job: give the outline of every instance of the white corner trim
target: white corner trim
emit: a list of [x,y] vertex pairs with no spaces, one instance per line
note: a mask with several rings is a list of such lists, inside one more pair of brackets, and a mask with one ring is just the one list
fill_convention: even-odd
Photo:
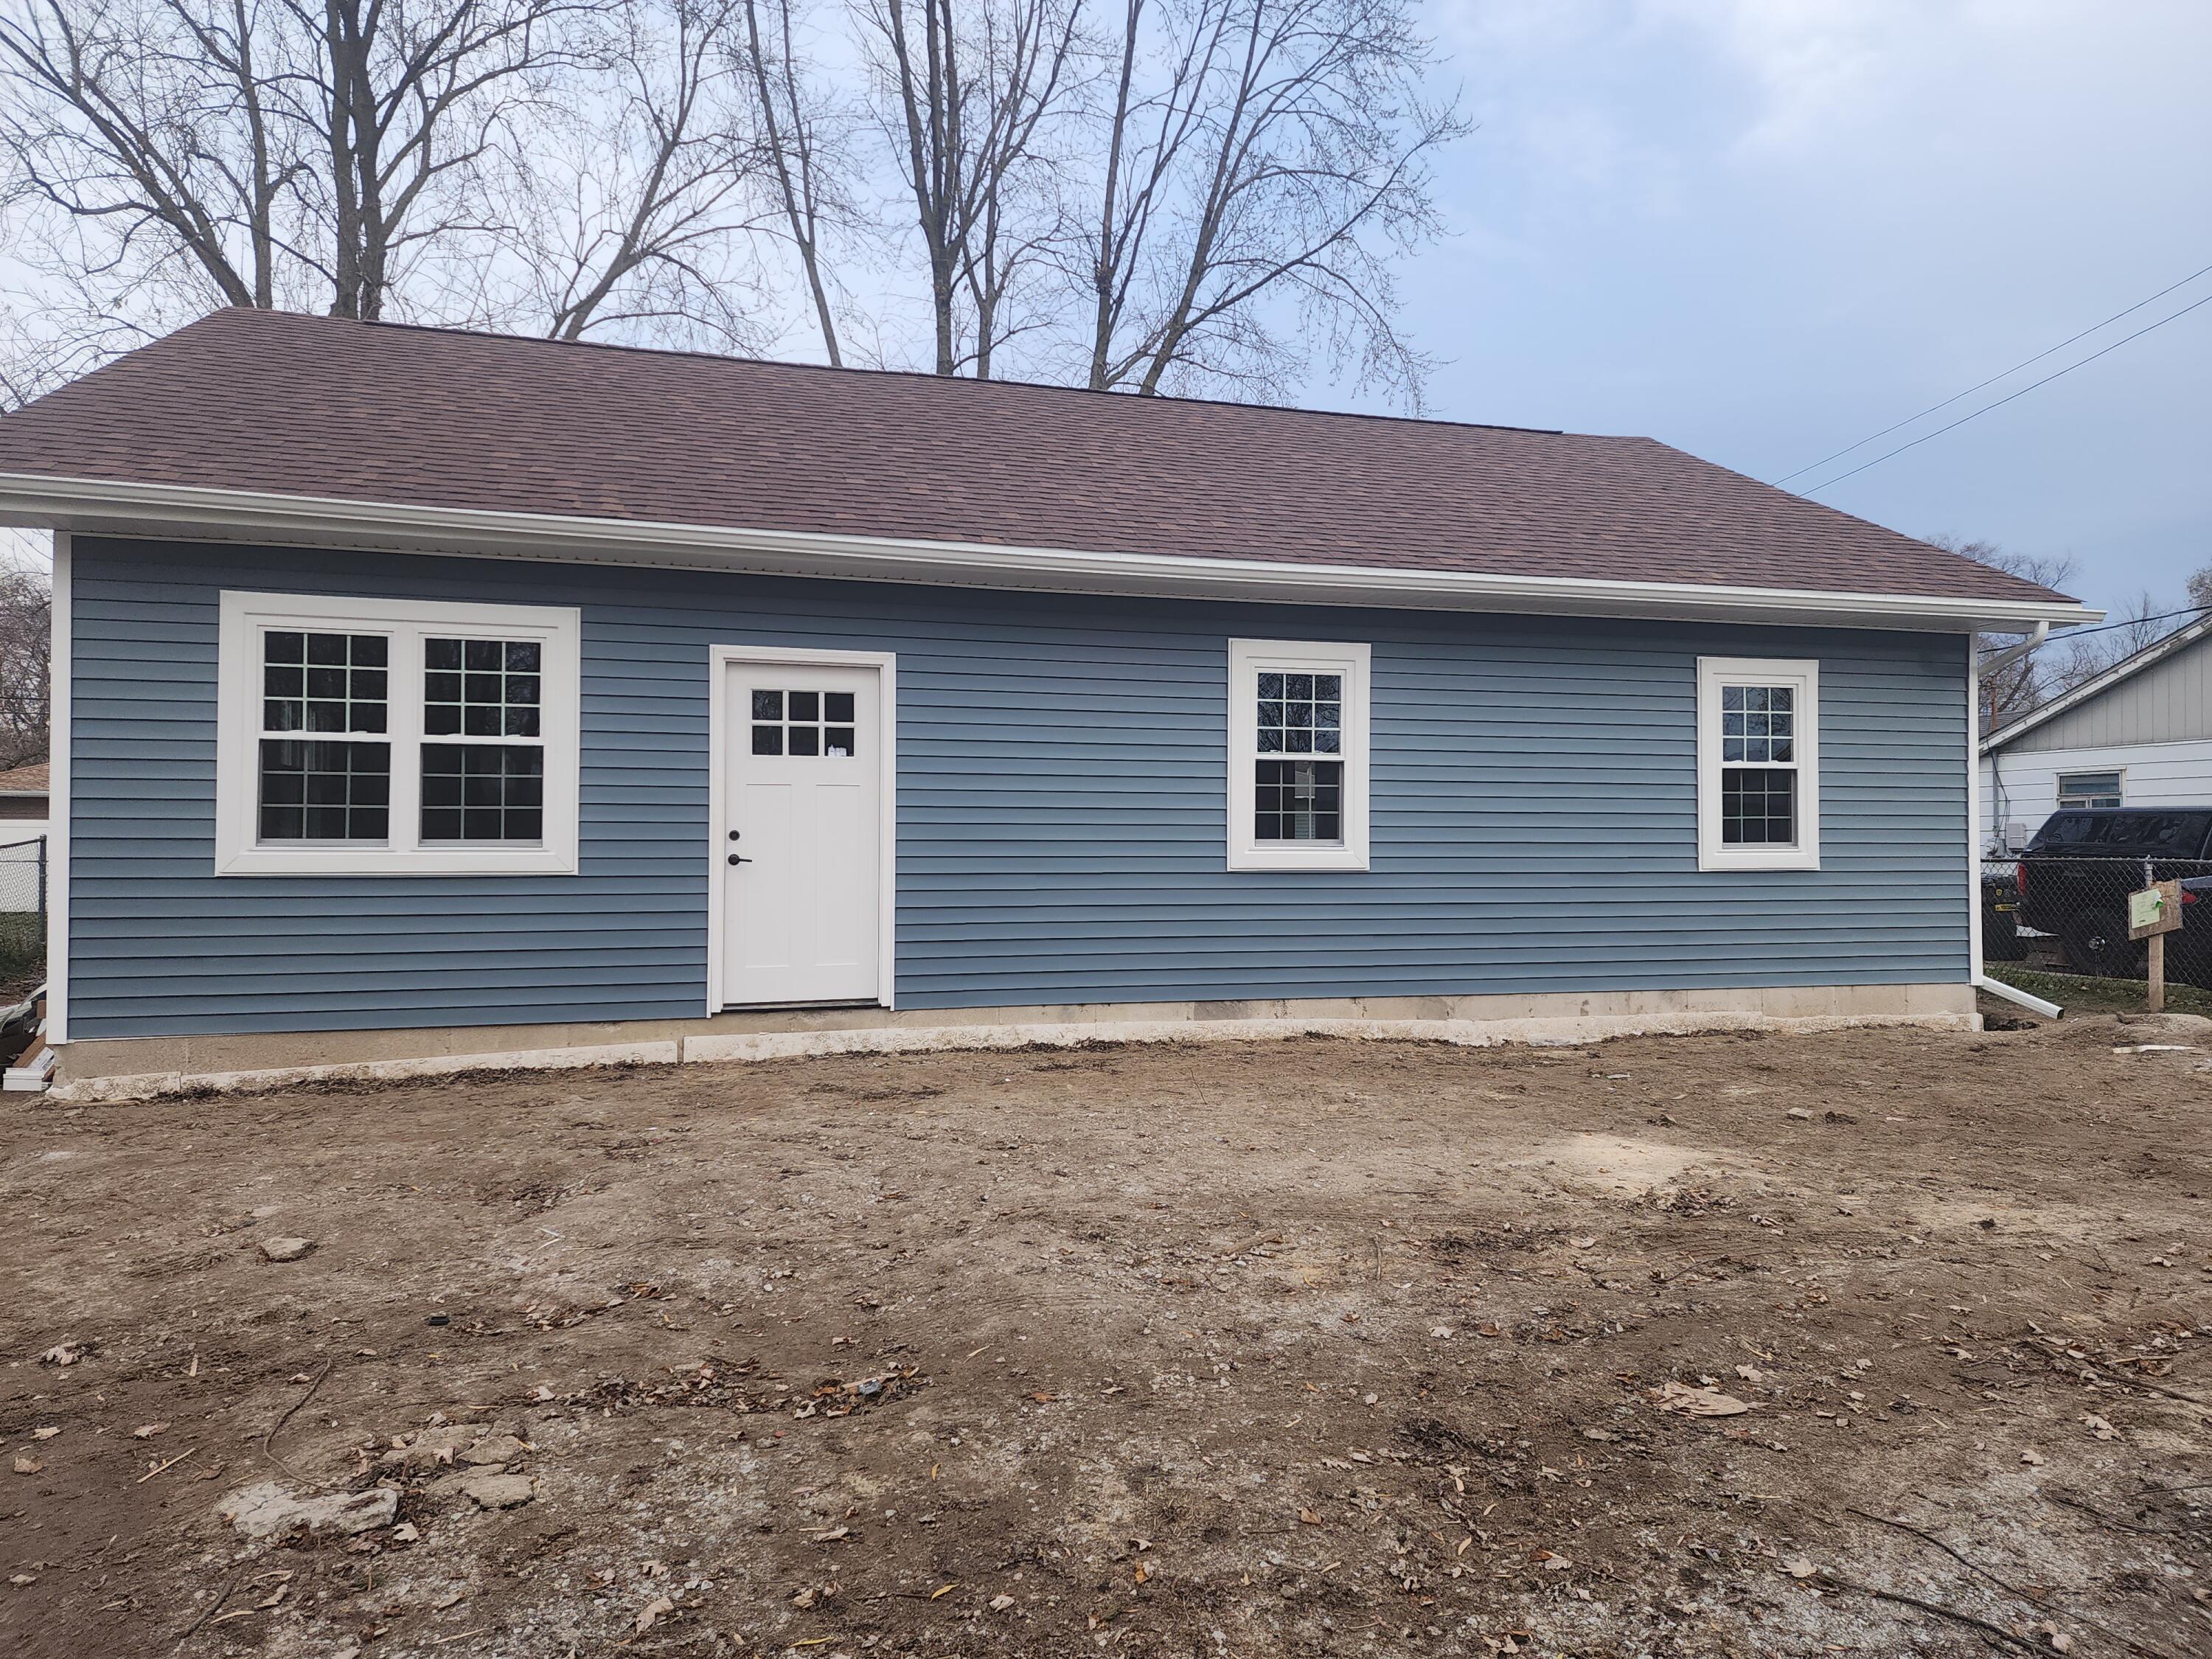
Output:
[[[217,875],[572,875],[579,869],[580,739],[580,611],[575,608],[226,591],[220,601],[215,871]],[[389,634],[387,738],[392,750],[388,841],[380,844],[259,844],[258,830],[258,751],[263,733],[261,633],[274,628]],[[422,844],[419,838],[420,749],[424,743],[473,739],[429,738],[423,730],[423,639],[445,630],[538,641],[542,644],[541,714],[544,767],[543,843],[532,846]]]
[[[1705,872],[1819,870],[1820,831],[1819,665],[1815,659],[1698,657],[1697,663],[1697,781],[1698,868]],[[1793,686],[1796,716],[1793,737],[1796,786],[1797,842],[1792,846],[1730,845],[1722,841],[1721,688],[1738,683]]]
[[[1226,868],[1230,871],[1366,871],[1370,866],[1370,787],[1371,647],[1369,643],[1231,638],[1228,644],[1228,695],[1226,789]],[[1343,782],[1340,843],[1261,842],[1255,834],[1257,674],[1274,671],[1341,674],[1345,684],[1341,717]]]
[[177,485],[0,473],[0,520],[122,537],[156,536],[716,569],[852,580],[921,581],[1049,591],[1158,594],[1287,603],[1626,616],[1956,631],[2098,621],[2104,612],[2067,601],[1995,599],[1379,568],[1042,548],[398,504]]
[[896,653],[885,652],[728,645],[709,648],[709,803],[707,842],[708,895],[706,1013],[712,1015],[723,1012],[727,884],[724,829],[728,820],[728,745],[741,724],[728,708],[731,665],[742,663],[872,669],[877,675],[879,824],[878,1003],[887,1011],[896,1006],[896,740],[897,737]]
[[1966,866],[1968,932],[1967,976],[1970,983],[1978,985],[1984,976],[1984,925],[1982,885],[1983,833],[1981,828],[1980,759],[1978,751],[1980,663],[1972,639],[1966,648],[1966,690],[1964,728],[1964,756],[1966,793]]
[[56,1048],[68,1040],[70,954],[70,853],[71,817],[71,718],[73,605],[71,537],[68,531],[56,531],[53,536],[50,656],[50,800],[47,852],[47,1041]]

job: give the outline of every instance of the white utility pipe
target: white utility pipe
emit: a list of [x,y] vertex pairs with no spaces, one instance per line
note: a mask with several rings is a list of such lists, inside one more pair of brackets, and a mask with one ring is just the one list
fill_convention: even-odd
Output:
[[2024,1007],[2045,1018],[2055,1019],[2063,1016],[2063,1007],[1982,974],[1976,974],[1970,981],[1974,989],[1987,993]]

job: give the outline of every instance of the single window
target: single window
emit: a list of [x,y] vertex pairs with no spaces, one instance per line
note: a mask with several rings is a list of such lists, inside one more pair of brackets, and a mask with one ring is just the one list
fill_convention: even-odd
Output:
[[1815,869],[1819,868],[1818,715],[1818,664],[1810,660],[1707,659],[1698,660],[1697,693],[1699,864],[1703,869]]
[[217,863],[218,873],[564,873],[576,869],[579,623],[573,609],[224,593],[219,650]]
[[2080,810],[2123,807],[2122,774],[2117,771],[2060,774],[2057,779],[2057,804],[2062,809]]
[[1364,644],[1328,644],[1236,640],[1230,642],[1229,822],[1228,865],[1231,869],[1365,869],[1368,864],[1368,689],[1370,649]]

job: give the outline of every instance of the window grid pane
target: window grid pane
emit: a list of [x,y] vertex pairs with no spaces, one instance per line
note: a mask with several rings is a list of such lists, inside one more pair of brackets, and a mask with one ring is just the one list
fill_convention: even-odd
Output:
[[1794,687],[1731,684],[1722,689],[1722,758],[1723,763],[1757,765],[1795,764],[1795,705]]
[[1342,675],[1333,673],[1302,673],[1269,671],[1257,675],[1256,745],[1261,754],[1336,754],[1341,752]]
[[542,736],[540,720],[542,648],[538,641],[431,636],[424,641],[424,730],[427,736],[533,738]]
[[421,838],[425,842],[536,842],[544,839],[544,749],[502,744],[425,744],[422,750]]
[[1796,843],[1796,775],[1794,769],[1750,768],[1723,768],[1722,774],[1721,809],[1722,842],[1726,845],[1791,846]]
[[1261,842],[1335,842],[1342,840],[1342,762],[1311,760],[1289,761],[1263,759],[1255,762],[1255,838]]
[[258,834],[262,842],[384,842],[389,831],[390,744],[380,743],[264,738],[259,746]]
[[272,629],[263,635],[263,730],[267,732],[384,733],[387,729],[388,640],[381,635]]

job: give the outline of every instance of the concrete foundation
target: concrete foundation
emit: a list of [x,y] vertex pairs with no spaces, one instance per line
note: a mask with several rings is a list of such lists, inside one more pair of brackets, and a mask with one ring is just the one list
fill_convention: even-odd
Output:
[[85,1040],[62,1046],[49,1097],[66,1101],[131,1098],[191,1089],[258,1090],[310,1080],[406,1079],[477,1070],[765,1060],[823,1054],[1073,1045],[1091,1042],[1261,1041],[1315,1034],[1358,1039],[1426,1040],[1467,1045],[1578,1043],[1615,1036],[1736,1030],[1811,1030],[1891,1024],[1967,1031],[1978,1026],[1971,986],[1938,983],[1639,991],[1588,994],[1191,1002],[892,1011],[878,1008],[741,1011],[686,1020]]

